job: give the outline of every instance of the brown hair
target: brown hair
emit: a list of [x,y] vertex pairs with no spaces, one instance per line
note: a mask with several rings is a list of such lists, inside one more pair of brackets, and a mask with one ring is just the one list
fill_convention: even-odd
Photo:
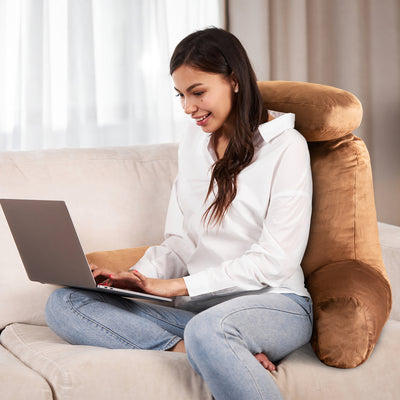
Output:
[[253,136],[260,124],[267,120],[268,114],[263,104],[262,98],[257,85],[256,77],[246,52],[238,39],[232,34],[222,29],[216,28],[209,28],[191,34],[182,40],[177,46],[171,58],[170,65],[170,74],[183,65],[187,65],[205,72],[222,74],[226,78],[233,76],[238,83],[239,91],[234,98],[231,113],[234,118],[234,130],[223,157],[214,164],[206,200],[214,190],[214,182],[217,183],[218,190],[212,203],[203,216],[204,220],[208,219],[208,223],[220,224],[229,207],[237,194],[237,175],[252,162],[254,154]]

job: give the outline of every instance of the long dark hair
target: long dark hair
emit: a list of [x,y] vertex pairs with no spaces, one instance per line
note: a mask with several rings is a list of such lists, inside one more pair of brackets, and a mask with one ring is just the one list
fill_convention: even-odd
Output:
[[254,154],[253,137],[259,125],[267,120],[268,114],[263,104],[262,98],[257,85],[256,77],[246,52],[238,39],[232,34],[222,29],[216,28],[209,28],[204,30],[194,32],[182,40],[177,46],[170,60],[170,74],[183,65],[187,65],[205,72],[222,74],[226,79],[233,76],[238,85],[239,91],[234,98],[231,114],[234,118],[234,130],[223,157],[214,164],[206,200],[214,190],[214,182],[217,183],[218,190],[212,203],[203,216],[204,221],[208,218],[208,223],[220,224],[229,207],[237,194],[237,175],[252,162]]

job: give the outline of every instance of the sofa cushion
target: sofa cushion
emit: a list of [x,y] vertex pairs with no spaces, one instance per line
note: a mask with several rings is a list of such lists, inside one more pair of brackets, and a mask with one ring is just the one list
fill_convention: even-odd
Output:
[[284,399],[297,400],[336,400],[340,399],[347,400],[361,399],[366,400],[398,400],[398,378],[400,374],[400,365],[399,361],[400,355],[400,322],[389,320],[383,329],[374,351],[365,363],[353,369],[342,369],[330,367],[320,363],[308,344],[304,346],[284,359],[278,367],[278,373],[273,375],[280,389]]
[[[1,337],[2,343],[27,365],[45,377],[50,384],[56,397],[60,399],[107,399],[111,398],[156,400],[163,399],[186,400],[211,399],[211,394],[201,379],[192,369],[185,354],[139,350],[114,350],[95,347],[70,345],[59,338],[48,328],[21,324],[13,324],[5,329]],[[308,343],[281,361],[276,371],[272,375],[284,398],[294,400],[324,400],[353,399],[374,400],[378,399],[395,400],[400,370],[398,360],[400,356],[400,322],[389,320],[384,328],[374,351],[366,363],[356,368],[348,370],[332,368],[321,363]]]
[[389,318],[400,321],[400,227],[384,223],[378,223],[379,229],[379,234],[383,258],[384,262],[392,289],[393,303],[393,307]]
[[6,399],[19,400],[50,400],[53,398],[51,389],[43,377],[36,372],[26,366],[2,346],[0,346],[0,398],[6,400]]
[[205,400],[212,398],[202,379],[192,369],[185,354],[144,350],[123,350],[107,349],[89,346],[71,345],[59,338],[47,327],[34,326],[21,324],[14,324],[7,327],[2,334],[1,339],[3,344],[23,362],[44,377],[49,383],[56,399],[135,399],[158,400],[163,399],[186,400]]

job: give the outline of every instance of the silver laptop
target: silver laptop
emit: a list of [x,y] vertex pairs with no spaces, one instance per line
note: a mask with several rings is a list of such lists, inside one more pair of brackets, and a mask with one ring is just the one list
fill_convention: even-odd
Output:
[[171,303],[172,299],[134,291],[101,285],[96,283],[83,250],[66,205],[64,201],[13,199],[0,199],[0,203],[3,210],[27,274],[30,280],[40,282],[108,292],[126,297],[157,300]]

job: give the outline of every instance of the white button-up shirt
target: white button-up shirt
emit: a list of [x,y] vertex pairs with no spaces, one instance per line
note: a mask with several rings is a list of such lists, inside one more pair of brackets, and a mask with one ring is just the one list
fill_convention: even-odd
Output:
[[252,162],[237,176],[237,194],[220,225],[207,225],[202,217],[213,200],[213,194],[205,201],[211,177],[211,170],[217,159],[211,145],[210,135],[198,129],[185,136],[179,148],[178,174],[173,187],[167,217],[164,242],[160,245],[149,248],[145,255],[134,267],[146,276],[165,279],[184,277],[191,301],[240,292],[263,290],[281,293],[294,293],[304,296],[310,296],[304,285],[303,271],[300,265],[308,240],[311,214],[312,194],[312,180],[308,147],[305,138],[294,129],[294,115],[269,111],[274,119],[260,126],[254,138],[255,152]]

